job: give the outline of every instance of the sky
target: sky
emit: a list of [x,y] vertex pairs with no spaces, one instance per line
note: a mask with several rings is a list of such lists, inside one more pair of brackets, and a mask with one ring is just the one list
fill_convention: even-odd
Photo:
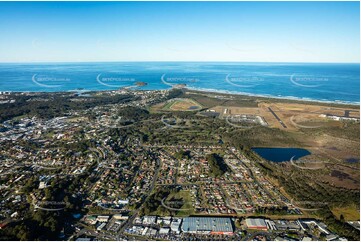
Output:
[[360,2],[0,2],[0,62],[45,62],[132,61],[213,61],[258,62],[360,62]]

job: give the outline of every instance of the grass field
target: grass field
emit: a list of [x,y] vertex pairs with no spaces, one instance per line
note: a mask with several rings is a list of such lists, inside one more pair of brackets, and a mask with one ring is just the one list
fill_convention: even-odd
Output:
[[[194,209],[192,204],[192,200],[191,196],[190,191],[186,190],[181,190],[181,191],[173,193],[171,193],[168,197],[163,200],[165,207],[162,205],[154,212],[149,215],[152,215],[167,216],[171,215],[183,217],[184,216],[189,216],[193,214],[194,213]],[[173,209],[167,209],[169,208],[175,208]]]
[[153,106],[157,109],[160,109],[164,111],[196,111],[202,109],[202,105],[195,101],[191,99],[185,98],[176,98],[178,99],[174,99],[170,100],[164,104],[162,105]]
[[175,194],[173,194],[169,197],[172,199],[182,199],[182,200],[184,204],[181,208],[181,210],[177,212],[177,216],[188,216],[194,213],[194,208],[193,208],[191,196],[190,191],[186,190],[182,190]]
[[[335,121],[322,116],[327,114],[341,116],[360,117],[359,106],[296,101],[288,100],[266,99],[255,97],[245,97],[233,95],[204,93],[200,94],[187,92],[181,98],[172,100],[156,107],[158,111],[186,110],[195,103],[200,103],[202,107],[220,113],[220,119],[214,119],[215,124],[225,125],[225,129],[230,128],[222,123],[222,117],[232,115],[245,114],[262,116],[268,124],[268,127],[257,127],[250,129],[238,129],[231,126],[233,139],[247,147],[295,147],[308,149],[313,154],[307,158],[313,161],[321,161],[322,165],[307,165],[311,170],[306,169],[298,172],[313,182],[325,186],[330,186],[336,189],[358,190],[360,181],[359,164],[360,148],[359,150],[360,130],[359,122],[349,121]],[[187,133],[182,128],[181,132],[173,132],[169,134],[181,143],[185,143],[190,140],[205,142],[209,139],[206,133]],[[192,125],[192,132],[196,131],[200,124]],[[224,141],[228,142],[228,136],[223,136]],[[209,124],[210,128],[217,127],[213,124]],[[281,126],[280,119],[286,127]],[[275,116],[269,108],[275,113],[279,120]],[[204,124],[203,128],[208,126]]]
[[354,206],[347,206],[349,207],[345,207],[339,208],[341,207],[336,207],[332,209],[333,214],[339,219],[342,213],[342,216],[343,214],[345,220],[348,221],[355,221],[360,220],[360,213],[358,209]]

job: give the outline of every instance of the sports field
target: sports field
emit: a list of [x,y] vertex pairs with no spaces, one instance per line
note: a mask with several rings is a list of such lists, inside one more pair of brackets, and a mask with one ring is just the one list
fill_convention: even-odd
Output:
[[176,98],[178,99],[173,99],[168,102],[164,105],[162,109],[166,111],[166,110],[175,111],[196,111],[202,109],[202,106],[194,100],[190,99]]

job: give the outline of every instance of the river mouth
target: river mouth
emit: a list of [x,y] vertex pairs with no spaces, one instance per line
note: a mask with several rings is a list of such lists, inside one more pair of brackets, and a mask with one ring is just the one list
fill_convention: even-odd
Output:
[[259,148],[255,147],[257,148],[252,148],[252,151],[256,153],[264,159],[273,162],[285,162],[290,161],[293,156],[293,161],[303,157],[311,154],[312,153],[307,150],[302,148]]

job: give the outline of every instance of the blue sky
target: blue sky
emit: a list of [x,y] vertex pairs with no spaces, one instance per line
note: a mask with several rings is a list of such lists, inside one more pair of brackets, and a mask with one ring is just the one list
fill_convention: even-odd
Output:
[[61,62],[84,61],[232,61],[255,62],[360,62],[360,10],[359,2],[0,2],[0,62],[38,62],[57,61]]

